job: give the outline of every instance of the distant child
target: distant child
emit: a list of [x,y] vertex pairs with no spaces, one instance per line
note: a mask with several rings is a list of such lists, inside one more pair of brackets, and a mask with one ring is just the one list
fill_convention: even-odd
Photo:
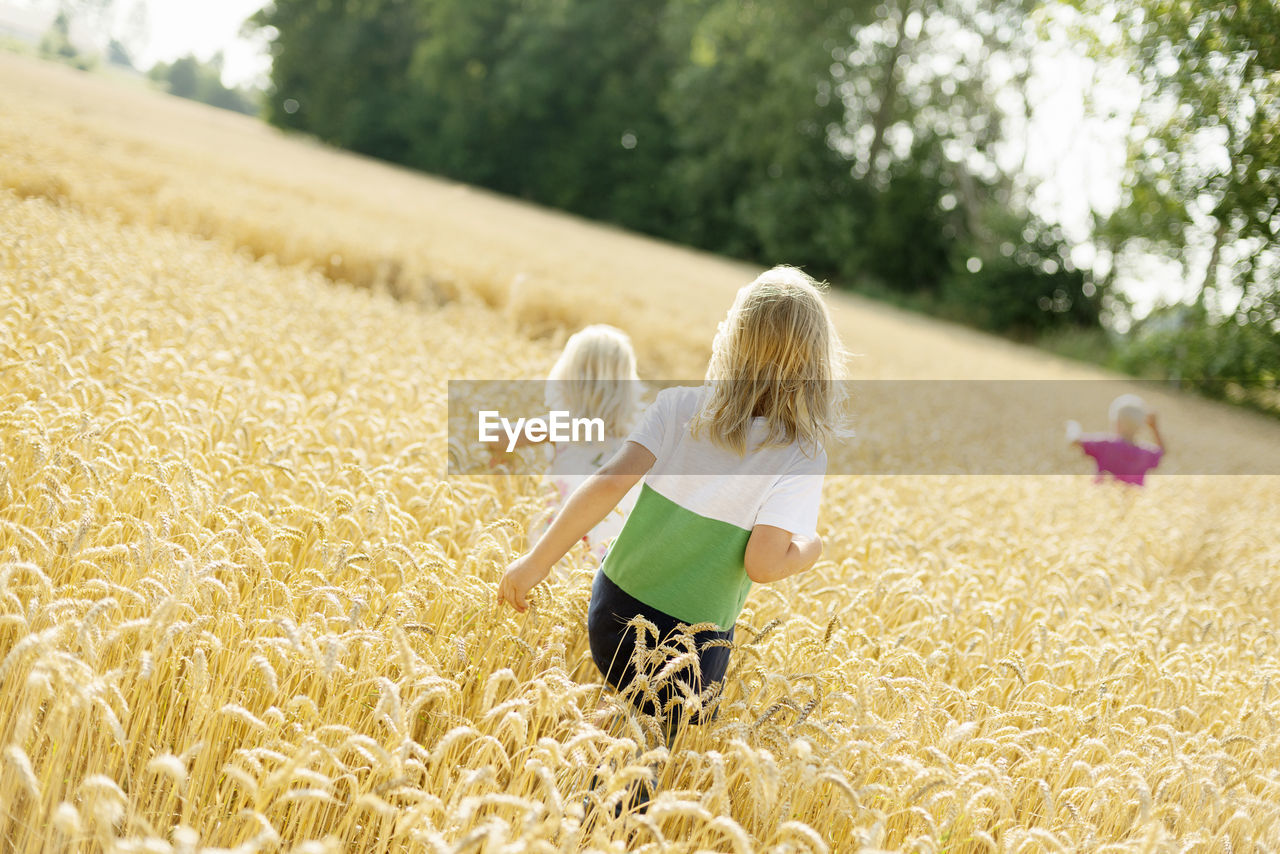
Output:
[[[1097,467],[1096,481],[1101,482],[1109,476],[1120,482],[1143,486],[1146,473],[1158,465],[1165,451],[1164,442],[1158,428],[1155,412],[1149,414],[1142,399],[1136,395],[1125,394],[1115,398],[1110,407],[1110,417],[1113,433],[1108,435],[1100,434],[1082,434],[1079,422],[1069,421],[1067,427],[1068,442],[1081,448],[1084,453],[1095,460]],[[1144,422],[1150,429],[1155,445],[1138,444],[1137,433]]]
[[[571,336],[547,377],[545,401],[549,411],[568,411],[575,417],[598,418],[604,422],[604,440],[589,442],[545,442],[551,447],[551,460],[548,475],[556,490],[553,510],[560,508],[588,476],[616,454],[635,423],[639,410],[640,383],[636,371],[636,357],[629,336],[613,326],[598,324],[586,327]],[[599,560],[622,529],[626,516],[635,502],[638,492],[632,489],[609,514],[582,536],[592,554]],[[527,446],[534,443],[522,433],[515,447]],[[495,462],[504,455],[495,452]]]
[[[524,613],[528,593],[583,534],[594,527],[637,482],[644,481],[636,504],[595,578],[587,619],[591,656],[607,682],[645,713],[665,717],[669,740],[682,717],[680,679],[709,701],[717,695],[727,669],[734,626],[753,583],[772,583],[811,568],[823,552],[816,525],[827,459],[824,444],[837,428],[837,378],[843,353],[817,284],[798,269],[778,266],[740,290],[715,339],[705,385],[671,388],[659,393],[619,452],[578,487],[533,549],[510,564],[499,585],[499,598]],[[680,637],[693,648],[658,681],[657,676],[675,657]],[[657,635],[631,621],[648,620]],[[657,646],[659,660],[640,651]]]

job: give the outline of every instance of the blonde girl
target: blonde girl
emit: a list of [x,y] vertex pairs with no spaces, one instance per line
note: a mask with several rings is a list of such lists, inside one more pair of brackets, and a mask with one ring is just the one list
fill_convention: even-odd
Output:
[[[614,326],[596,324],[584,328],[571,336],[548,374],[544,400],[549,411],[566,411],[577,417],[598,418],[604,423],[604,436],[599,442],[546,442],[552,450],[548,476],[556,491],[552,506],[553,510],[560,508],[588,476],[615,455],[634,426],[639,409],[640,384],[636,369],[636,356],[629,337]],[[622,529],[626,517],[638,494],[633,489],[601,521],[581,537],[598,561]],[[523,432],[515,446],[522,447],[533,443]],[[495,454],[495,461],[505,455]]]
[[[510,564],[498,587],[501,600],[524,613],[529,592],[581,536],[598,524],[633,487],[643,480],[636,504],[595,578],[587,619],[592,658],[610,686],[632,695],[632,705],[649,714],[679,713],[678,680],[714,697],[726,673],[734,626],[753,583],[772,583],[811,568],[823,552],[816,526],[826,458],[824,444],[837,428],[837,380],[843,352],[816,282],[797,269],[777,266],[740,290],[716,337],[705,384],[660,391],[620,450],[577,488],[532,550]],[[667,661],[633,655],[650,633],[636,618],[647,620],[658,632],[659,649],[674,637],[692,638],[698,662],[670,668],[660,686],[628,691],[631,685],[652,686]]]

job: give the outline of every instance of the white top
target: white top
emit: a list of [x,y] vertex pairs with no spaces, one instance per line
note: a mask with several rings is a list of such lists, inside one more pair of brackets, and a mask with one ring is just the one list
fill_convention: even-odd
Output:
[[[602,442],[582,443],[557,443],[553,446],[552,457],[548,477],[557,490],[556,507],[562,507],[572,493],[595,471],[614,456],[625,441],[621,438],[611,438]],[[586,535],[589,550],[601,559],[607,547],[620,532],[639,494],[639,488],[632,488],[609,515]]]
[[[808,454],[797,442],[784,447],[757,448],[742,455],[714,444],[705,434],[696,438],[690,434],[689,423],[712,390],[708,386],[669,388],[659,393],[629,438],[651,451],[657,460],[643,480],[653,490],[692,513],[748,530],[759,524],[771,525],[802,536],[815,536],[827,455],[821,447]],[[757,418],[748,437],[748,449],[758,446],[768,432],[764,418]]]

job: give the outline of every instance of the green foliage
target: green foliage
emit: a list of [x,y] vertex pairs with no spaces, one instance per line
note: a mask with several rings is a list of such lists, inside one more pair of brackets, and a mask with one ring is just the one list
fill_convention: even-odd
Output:
[[874,193],[864,236],[865,252],[857,261],[862,270],[884,282],[893,283],[899,290],[937,294],[951,277],[959,259],[958,215],[943,210],[942,197],[947,193],[937,170],[937,152],[920,145],[908,160],[892,164],[886,172],[887,185]]
[[413,53],[424,32],[417,4],[403,0],[376,0],[372,2],[311,2],[307,0],[277,0],[250,19],[258,27],[275,27],[280,35],[272,40],[272,91],[264,110],[269,121],[284,128],[306,131],[339,146],[390,160],[410,163],[415,140],[414,113],[431,108],[414,100],[419,97],[430,99],[429,94],[409,85],[408,72]]
[[658,108],[657,97],[674,64],[661,39],[664,4],[541,0],[519,3],[427,2],[426,37],[419,43],[409,75],[433,100],[423,123],[436,132],[419,135],[418,165],[585,215],[650,230],[664,218],[663,191],[655,185],[670,154],[668,122]]
[[1116,356],[1116,367],[1138,375],[1169,380],[1210,397],[1225,399],[1280,415],[1280,332],[1273,327],[1229,318],[1214,322],[1199,307],[1178,306],[1153,313],[1129,337]]
[[41,56],[84,70],[91,68],[93,64],[92,57],[82,54],[70,41],[70,20],[65,11],[60,11],[57,15],[43,38],[39,47],[39,52]]
[[123,43],[116,39],[112,39],[108,45],[107,56],[107,60],[110,64],[129,69],[133,69],[134,65],[127,49]]
[[1065,358],[1077,361],[1115,367],[1115,354],[1118,341],[1115,333],[1102,327],[1081,328],[1075,327],[1056,327],[1036,337],[1033,344],[1038,348]]
[[1086,280],[1082,271],[1057,268],[1052,272],[1019,265],[1011,259],[1000,257],[974,271],[960,270],[947,283],[943,295],[944,312],[954,318],[984,329],[1010,334],[1030,341],[1052,329],[1066,326],[1087,328],[1099,326],[1099,308],[1097,300],[1086,295]]
[[[1208,3],[1197,0],[1071,0],[1070,4],[1105,25],[1083,28],[1093,38],[1092,53],[1104,62],[1119,58],[1142,85],[1142,99],[1133,118],[1121,206],[1112,214],[1098,217],[1097,238],[1116,257],[1153,252],[1180,261],[1184,273],[1197,287],[1192,305],[1167,307],[1139,324],[1118,347],[1117,368],[1173,380],[1210,396],[1223,397],[1280,412],[1275,386],[1280,358],[1280,76],[1280,6],[1272,0]],[[1120,37],[1108,42],[1108,27]]]
[[941,303],[944,315],[990,331],[1003,332],[1025,340],[1035,340],[1055,330],[1099,328],[1103,299],[1094,282],[1071,263],[1070,248],[1059,229],[993,206],[969,230],[984,237],[969,243],[967,257],[957,257],[953,272],[942,288]]
[[1191,246],[1208,246],[1208,259],[1202,269],[1186,272],[1197,277],[1203,298],[1207,290],[1222,289],[1250,293],[1258,289],[1271,290],[1280,271],[1280,8],[1273,0],[1207,4],[1198,0],[1128,0],[1102,5],[1099,0],[1076,0],[1076,5],[1099,14],[1113,9],[1124,37],[1119,47],[1146,91],[1135,121],[1125,185],[1125,203],[1104,226],[1114,243],[1140,242],[1181,258]]
[[862,220],[859,192],[846,160],[827,143],[828,129],[842,121],[843,107],[827,86],[832,48],[844,39],[866,4],[780,0],[770,3],[711,2],[678,4],[666,34],[683,58],[662,98],[662,106],[672,125],[676,152],[667,172],[678,195],[679,234],[694,244],[740,257],[800,261],[822,274],[839,273]]
[[259,110],[255,95],[247,91],[226,87],[221,80],[222,61],[220,54],[205,64],[191,54],[169,63],[158,63],[147,73],[150,78],[162,84],[170,94],[208,104],[217,107],[252,115],[258,114]]

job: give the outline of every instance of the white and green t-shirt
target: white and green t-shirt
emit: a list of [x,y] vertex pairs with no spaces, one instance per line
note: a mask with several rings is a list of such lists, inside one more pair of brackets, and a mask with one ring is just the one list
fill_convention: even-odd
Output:
[[[701,408],[710,388],[675,387],[660,392],[628,439],[646,447],[657,459],[643,481],[635,506],[601,566],[606,576],[634,598],[688,624],[711,622],[726,631],[736,622],[752,584],[744,569],[744,553],[753,527],[764,523],[804,536],[814,536],[827,460],[822,449],[806,454],[798,444],[760,449],[740,455],[716,445],[705,435],[693,438],[688,423]],[[767,429],[763,419],[757,419],[748,446],[758,443]]]

